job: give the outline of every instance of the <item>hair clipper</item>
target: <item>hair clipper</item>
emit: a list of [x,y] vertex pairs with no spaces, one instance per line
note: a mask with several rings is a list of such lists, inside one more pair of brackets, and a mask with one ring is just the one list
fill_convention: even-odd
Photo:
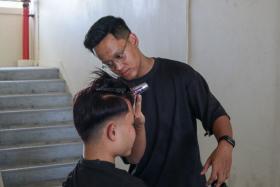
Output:
[[147,83],[143,83],[141,84],[131,88],[131,91],[133,95],[136,95],[141,94],[148,89],[148,84]]

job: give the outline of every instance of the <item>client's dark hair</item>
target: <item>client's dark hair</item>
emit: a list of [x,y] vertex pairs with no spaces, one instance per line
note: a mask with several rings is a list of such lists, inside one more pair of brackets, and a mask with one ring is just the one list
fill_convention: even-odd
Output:
[[73,111],[75,128],[83,141],[86,143],[90,136],[96,134],[98,130],[102,125],[103,122],[113,117],[120,115],[129,111],[129,110],[125,97],[133,106],[134,98],[130,90],[129,86],[119,79],[114,78],[105,72],[100,70],[93,73],[98,76],[90,85],[90,86],[82,90],[74,96],[74,104]]
[[100,42],[101,40],[107,36],[107,34],[112,34],[115,38],[119,39],[123,38],[123,39],[127,38],[127,37],[130,32],[130,30],[125,22],[122,18],[111,16],[105,16],[96,21],[89,30],[85,37],[84,42],[84,46],[94,54],[93,48],[97,46]]

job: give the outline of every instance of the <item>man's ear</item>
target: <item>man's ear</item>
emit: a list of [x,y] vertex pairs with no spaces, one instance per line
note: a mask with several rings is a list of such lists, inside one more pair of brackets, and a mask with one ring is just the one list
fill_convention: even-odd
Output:
[[116,141],[117,133],[116,124],[113,122],[109,122],[106,129],[106,134],[108,139],[112,141]]
[[138,36],[137,38],[136,34],[132,33],[130,33],[129,38],[131,44],[138,47],[139,43]]

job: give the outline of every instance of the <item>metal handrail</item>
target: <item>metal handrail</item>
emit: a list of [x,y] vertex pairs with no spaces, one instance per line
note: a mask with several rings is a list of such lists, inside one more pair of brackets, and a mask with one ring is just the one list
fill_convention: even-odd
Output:
[[29,60],[29,6],[30,0],[22,0],[23,4],[23,32],[22,37],[23,41],[22,46],[22,54],[23,60]]

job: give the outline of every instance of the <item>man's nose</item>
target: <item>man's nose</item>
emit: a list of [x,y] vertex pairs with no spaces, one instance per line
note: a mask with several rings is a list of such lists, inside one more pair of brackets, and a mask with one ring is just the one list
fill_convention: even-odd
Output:
[[123,63],[119,61],[115,62],[115,68],[118,72],[119,71],[123,69]]

